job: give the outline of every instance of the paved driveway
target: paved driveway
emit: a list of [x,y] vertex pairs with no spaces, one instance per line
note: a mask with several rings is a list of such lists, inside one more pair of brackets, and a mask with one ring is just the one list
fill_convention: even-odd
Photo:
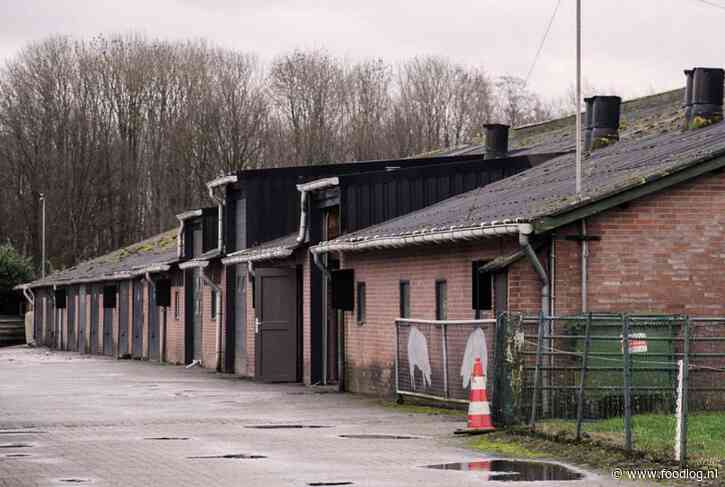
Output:
[[[348,394],[318,393],[299,385],[265,385],[218,375],[208,371],[133,361],[123,361],[22,347],[0,349],[0,487],[65,485],[178,487],[185,486],[303,486],[321,482],[354,482],[353,486],[470,486],[483,484],[480,473],[424,469],[420,466],[482,459],[480,455],[465,449],[465,439],[453,438],[451,432],[461,425],[461,419],[395,412],[382,407],[374,401]],[[418,439],[346,439],[339,436],[349,434],[415,435]],[[297,424],[326,428],[281,429],[253,429],[250,425]],[[266,459],[204,458],[230,454],[263,455]],[[589,477],[584,481],[565,482],[570,485],[605,485],[604,479]],[[554,482],[539,485],[558,485]]]

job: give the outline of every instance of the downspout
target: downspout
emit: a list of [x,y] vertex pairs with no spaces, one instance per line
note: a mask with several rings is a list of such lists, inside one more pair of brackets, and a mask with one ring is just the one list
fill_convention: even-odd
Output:
[[[541,312],[544,319],[540,326],[544,327],[543,334],[545,338],[551,336],[551,328],[550,330],[551,321],[546,319],[550,314],[550,306],[551,290],[549,277],[530,243],[529,235],[534,232],[531,225],[526,225],[521,228],[519,235],[519,243],[538,276],[541,282]],[[547,389],[542,389],[542,406],[545,412],[548,412],[549,404],[549,395]],[[542,373],[544,386],[548,383],[548,374]],[[550,339],[544,341],[550,344]]]
[[181,259],[183,255],[183,244],[182,244],[185,222],[184,218],[177,217],[180,223],[179,228],[177,234],[177,258]]
[[217,197],[214,191],[215,187],[210,184],[207,184],[208,193],[210,198],[217,203],[218,211],[218,241],[217,248],[221,253],[223,242],[223,210],[224,202],[222,198]]
[[32,289],[26,286],[23,286],[22,289],[23,296],[25,297],[33,311],[32,312],[32,324],[30,334],[30,338],[28,338],[28,332],[26,327],[26,342],[36,344],[35,329],[35,297],[32,291]]
[[549,308],[551,295],[549,278],[544,268],[530,243],[529,235],[533,232],[533,228],[529,225],[525,225],[521,230],[519,234],[519,243],[523,251],[532,265],[540,280],[542,285],[541,292],[541,311],[546,318],[551,313]]
[[[301,209],[300,214],[299,233],[296,240],[298,244],[304,241],[307,230],[307,215],[308,211],[306,203],[307,201],[307,191],[301,188],[300,193],[300,207]],[[316,266],[317,264],[319,268],[318,260],[315,260]]]
[[217,371],[221,371],[221,339],[222,335],[221,331],[222,323],[221,294],[222,292],[220,287],[215,283],[211,279],[206,273],[206,267],[200,267],[200,275],[203,281],[208,285],[213,288],[216,293],[216,318],[217,322],[215,339],[216,343],[216,359],[215,368]]

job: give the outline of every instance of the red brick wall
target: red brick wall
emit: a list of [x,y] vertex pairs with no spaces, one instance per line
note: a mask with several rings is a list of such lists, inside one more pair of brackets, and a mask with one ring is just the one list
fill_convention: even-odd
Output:
[[[224,300],[220,294],[217,304],[217,310],[216,319],[212,319],[212,304],[213,288],[204,282],[202,292],[202,366],[206,368],[215,369],[217,362],[217,329],[220,323],[223,323],[224,313]],[[222,294],[225,289],[224,272],[224,268],[218,260],[210,264],[205,270],[206,273],[216,285],[222,288]],[[221,353],[218,358],[223,362],[223,356]]]
[[167,322],[165,342],[166,344],[166,361],[173,364],[184,364],[185,360],[185,302],[184,271],[176,269],[170,274],[171,284],[171,305],[167,313]]
[[[389,251],[345,253],[342,267],[355,269],[355,281],[366,282],[366,319],[364,325],[357,324],[355,312],[345,314],[346,382],[348,391],[389,396],[394,390],[394,320],[399,317],[399,281],[406,280],[410,281],[411,319],[435,320],[435,280],[446,280],[448,297],[448,320],[472,320],[475,315],[471,305],[471,262],[478,260],[489,260],[515,249],[515,239],[504,239],[493,239],[474,244],[420,247]],[[513,269],[509,292],[513,292],[517,297],[531,300],[538,306],[534,287],[538,285],[530,267],[518,265]],[[482,318],[493,317],[493,312],[486,312]]]

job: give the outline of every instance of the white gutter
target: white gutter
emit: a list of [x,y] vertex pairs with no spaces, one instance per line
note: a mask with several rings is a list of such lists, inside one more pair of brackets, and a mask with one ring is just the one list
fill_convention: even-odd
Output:
[[307,194],[312,191],[334,187],[339,185],[339,177],[332,177],[317,180],[302,184],[297,185],[297,188],[300,193],[300,215],[299,234],[297,238],[297,243],[301,243],[305,240],[307,229],[307,216],[308,212],[307,205]]
[[183,234],[184,230],[185,220],[195,217],[201,216],[204,212],[200,209],[183,212],[175,216],[180,222],[179,228],[177,234],[177,257],[182,259],[183,251]]
[[206,260],[192,260],[179,264],[179,269],[186,270],[184,269],[199,268],[206,268],[209,264],[210,263]]
[[266,260],[281,259],[289,257],[293,254],[294,249],[286,247],[276,247],[261,251],[257,253],[253,253],[246,251],[242,251],[231,254],[222,260],[222,265],[232,265],[242,263],[248,263]]
[[457,241],[465,241],[494,236],[518,234],[525,230],[530,232],[531,225],[524,223],[502,223],[482,224],[477,227],[458,228],[452,227],[448,229],[433,229],[427,232],[419,232],[405,236],[373,237],[356,241],[336,241],[324,242],[309,249],[314,254],[336,251],[354,251],[389,248],[398,248],[416,244],[439,243],[445,243]]

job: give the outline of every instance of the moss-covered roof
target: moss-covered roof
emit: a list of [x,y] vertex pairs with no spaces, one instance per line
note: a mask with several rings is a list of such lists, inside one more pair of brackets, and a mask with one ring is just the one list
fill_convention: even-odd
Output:
[[63,285],[78,282],[100,281],[117,279],[123,276],[135,274],[144,269],[157,265],[165,264],[177,261],[177,230],[173,229],[144,240],[57,272],[51,274],[42,279],[37,280],[27,284],[31,287],[38,287],[54,285]]

